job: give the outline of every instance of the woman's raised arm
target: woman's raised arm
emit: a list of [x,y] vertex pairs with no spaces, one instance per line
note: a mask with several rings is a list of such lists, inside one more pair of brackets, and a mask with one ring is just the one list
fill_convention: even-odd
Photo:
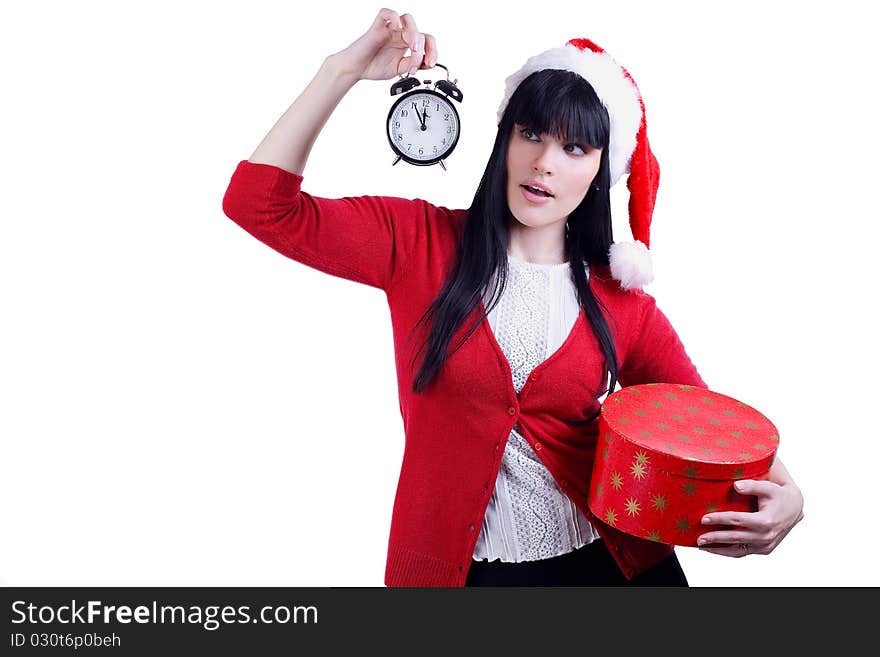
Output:
[[[302,176],[311,149],[327,120],[345,94],[361,79],[383,80],[417,70],[420,66],[431,67],[436,61],[436,42],[432,36],[420,33],[412,16],[407,14],[400,17],[391,9],[381,9],[367,32],[345,49],[326,58],[317,73],[300,95],[279,119],[249,158],[249,162],[273,165]],[[410,46],[412,55],[404,56]]]

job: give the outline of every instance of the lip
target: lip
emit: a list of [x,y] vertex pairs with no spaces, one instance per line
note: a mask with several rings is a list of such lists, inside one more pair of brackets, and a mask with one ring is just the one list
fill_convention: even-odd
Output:
[[536,188],[541,189],[546,192],[552,196],[554,192],[548,186],[536,180],[532,179],[533,180],[528,180],[523,183],[523,185],[529,185]]
[[534,194],[527,190],[523,187],[520,187],[521,192],[526,200],[534,204],[545,204],[550,202],[553,197],[549,197],[541,196]]

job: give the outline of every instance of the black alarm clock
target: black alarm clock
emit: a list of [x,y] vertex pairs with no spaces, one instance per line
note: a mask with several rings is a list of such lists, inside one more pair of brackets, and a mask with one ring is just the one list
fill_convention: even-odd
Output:
[[458,79],[449,82],[447,68],[438,63],[434,64],[447,70],[447,79],[438,81],[430,88],[431,80],[421,81],[417,78],[407,75],[393,84],[390,91],[392,96],[402,94],[392,105],[386,121],[386,133],[391,147],[395,154],[394,166],[402,159],[416,166],[427,166],[439,163],[446,170],[444,161],[455,149],[461,133],[460,117],[451,100],[462,102],[463,95],[456,85]]

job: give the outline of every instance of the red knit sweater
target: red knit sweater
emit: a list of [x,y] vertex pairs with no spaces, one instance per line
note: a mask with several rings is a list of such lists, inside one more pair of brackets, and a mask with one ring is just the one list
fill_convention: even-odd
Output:
[[[595,527],[628,579],[669,555],[673,547],[636,538],[612,528],[593,515],[587,505],[587,492],[597,439],[597,420],[583,427],[569,427],[562,418],[582,419],[599,409],[595,394],[602,387],[603,356],[583,310],[563,345],[535,368],[517,396],[509,365],[486,320],[447,361],[439,375],[421,395],[410,391],[420,360],[408,366],[425,333],[407,341],[417,321],[439,291],[452,264],[467,210],[452,210],[418,199],[372,196],[326,199],[300,191],[303,177],[277,167],[240,161],[223,199],[223,212],[257,239],[290,258],[325,273],[383,289],[390,307],[400,404],[405,434],[405,447],[392,515],[385,576],[387,586],[464,586],[482,519],[493,490],[507,439],[516,424],[555,480]],[[606,270],[590,269],[589,285],[604,306],[617,351],[621,386],[662,381],[706,387],[687,355],[673,327],[648,293],[622,290]],[[482,304],[462,325],[449,344],[456,345],[482,311]]]

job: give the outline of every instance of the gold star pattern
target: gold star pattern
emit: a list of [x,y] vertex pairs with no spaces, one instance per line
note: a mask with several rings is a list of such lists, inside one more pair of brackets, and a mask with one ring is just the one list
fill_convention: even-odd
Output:
[[659,542],[661,541],[660,534],[659,532],[655,530],[656,531],[650,531],[648,534],[648,539],[652,541]]
[[662,511],[666,509],[666,498],[662,495],[655,495],[652,500],[652,505],[656,511]]
[[635,414],[641,417],[643,417],[646,415],[645,411],[641,409],[638,409],[634,411]]
[[694,413],[698,412],[698,408],[694,406],[690,406],[686,408],[689,412]]
[[631,473],[635,478],[640,480],[645,477],[646,470],[645,466],[640,463],[636,461],[632,463],[631,469]]
[[690,390],[694,388],[693,386],[685,384],[680,384],[679,387],[684,390]]
[[651,437],[653,434],[650,432],[646,430],[642,430],[641,432],[640,430],[640,435],[644,437]]
[[631,516],[635,517],[639,514],[640,510],[640,505],[635,498],[628,498],[625,504],[627,513]]
[[667,451],[676,451],[676,447],[675,446],[670,444],[663,445]]
[[690,438],[687,436],[683,435],[679,435],[678,438],[681,442],[689,443],[690,442]]
[[685,476],[692,478],[693,478],[697,477],[698,473],[698,468],[695,466],[688,466],[685,470]]
[[652,406],[659,409],[660,408],[662,408],[662,403],[658,401],[654,401],[653,403],[652,401]]
[[600,484],[597,484],[596,490],[596,494],[597,496],[601,496],[603,491],[603,486],[600,482]]
[[625,424],[623,425],[629,424],[630,420],[629,419],[625,417],[622,417],[617,420],[622,424]]
[[678,399],[678,397],[675,393],[669,392],[668,392],[663,395],[667,398],[674,400]]
[[730,435],[736,438],[742,438],[742,433],[738,431],[733,431],[729,433],[731,434]]
[[776,434],[770,436],[770,440],[771,440],[778,443],[779,439],[778,435],[774,435]]
[[705,508],[705,513],[710,513],[715,511],[719,508],[717,504],[713,503],[708,503]]
[[639,451],[635,457],[636,462],[642,465],[649,463],[649,458],[647,454],[643,451]]
[[632,387],[627,388],[627,390],[632,394],[640,394],[640,392],[639,390]]
[[612,487],[616,490],[620,490],[623,484],[623,480],[621,475],[617,472],[613,472],[611,478],[611,483]]
[[672,419],[677,422],[681,422],[683,421],[683,417],[677,414],[672,416]]
[[604,436],[606,443],[610,444],[612,441],[612,434],[608,432],[606,432]]
[[735,412],[733,410],[727,409],[724,412],[724,414],[730,417],[735,416]]
[[701,453],[705,456],[712,456],[713,454],[713,450],[709,448],[704,448]]
[[616,514],[612,509],[608,509],[606,513],[605,519],[606,523],[612,526],[616,524],[617,519]]
[[700,435],[705,434],[705,430],[703,428],[699,427],[695,427],[693,430],[694,433]]
[[676,523],[676,529],[681,532],[684,533],[688,532],[690,528],[690,522],[685,518],[680,518]]
[[669,429],[669,425],[668,425],[664,423],[658,423],[658,428],[665,430]]
[[731,477],[734,479],[738,479],[743,477],[744,473],[744,469],[742,468],[737,468],[731,473]]
[[763,443],[758,443],[753,446],[756,450],[763,451],[767,448],[766,447]]
[[608,456],[608,449],[607,447],[603,447],[601,454],[602,454],[602,458],[603,460],[607,460]]
[[752,429],[757,429],[757,424],[753,422],[747,422],[746,425],[747,428]]
[[716,445],[717,445],[721,447],[725,447],[728,445],[727,441],[723,440],[724,439],[720,439],[716,441]]
[[704,396],[704,397],[700,398],[703,403],[709,404],[713,402],[713,400],[709,397]]
[[686,495],[691,496],[695,494],[697,490],[696,485],[692,482],[689,481],[684,483],[683,490]]
[[742,459],[747,460],[745,459],[750,459],[752,455],[750,453],[746,452],[740,452],[738,456]]

